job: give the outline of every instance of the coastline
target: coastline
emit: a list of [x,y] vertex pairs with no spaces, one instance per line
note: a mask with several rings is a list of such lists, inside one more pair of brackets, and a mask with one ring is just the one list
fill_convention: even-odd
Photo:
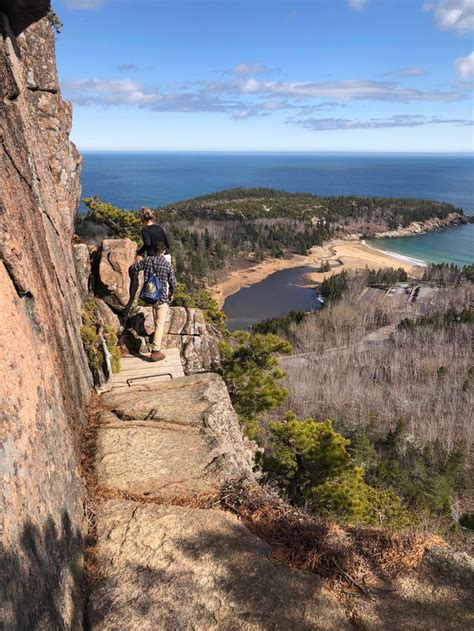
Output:
[[333,266],[329,272],[308,272],[305,276],[309,283],[320,283],[326,278],[346,270],[357,271],[367,267],[378,269],[389,267],[403,267],[409,274],[418,275],[426,264],[420,261],[374,248],[361,240],[352,240],[334,239],[320,246],[313,247],[308,255],[293,255],[289,258],[279,259],[269,259],[257,264],[230,271],[222,281],[207,287],[207,290],[222,308],[226,299],[243,288],[260,282],[273,273],[287,269],[306,266],[319,268],[323,262],[327,261]]

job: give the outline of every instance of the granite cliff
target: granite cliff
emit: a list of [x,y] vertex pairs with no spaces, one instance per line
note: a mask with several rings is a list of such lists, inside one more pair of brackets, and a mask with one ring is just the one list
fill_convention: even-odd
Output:
[[[465,558],[460,566],[438,554],[423,574],[412,573],[390,585],[374,585],[375,597],[362,598],[346,569],[353,556],[367,574],[381,561],[374,552],[376,545],[386,557],[391,550],[391,537],[383,532],[325,524],[291,508],[284,501],[257,484],[253,470],[254,447],[244,439],[222,378],[214,374],[188,375],[169,382],[113,390],[95,401],[95,413],[84,414],[93,386],[81,340],[81,316],[84,300],[94,300],[104,321],[114,328],[127,292],[125,271],[135,246],[107,242],[94,252],[84,244],[73,244],[74,220],[79,198],[80,157],[69,139],[71,107],[61,99],[54,58],[54,35],[46,17],[49,0],[0,0],[0,141],[0,283],[0,312],[4,320],[0,332],[0,418],[2,422],[2,538],[1,571],[2,627],[10,631],[104,629],[177,630],[206,629],[343,629],[362,624],[367,628],[468,628],[470,612],[468,582],[473,574]],[[176,309],[170,316],[167,344],[180,346],[188,373],[215,366],[215,342],[197,310]],[[352,591],[345,605],[327,589],[320,576],[330,566]],[[145,342],[149,312],[137,310],[131,336],[142,348]],[[84,602],[84,536],[94,545],[88,547],[89,601]],[[347,607],[359,593],[357,610]],[[414,555],[421,559],[423,546]]]
[[53,32],[46,16],[50,2],[43,0],[3,0],[0,4],[0,174],[0,311],[2,318],[0,337],[0,416],[2,423],[2,513],[3,521],[1,598],[3,607],[3,624],[5,629],[41,629],[80,628],[82,616],[83,491],[75,446],[83,421],[83,410],[91,389],[91,379],[80,339],[81,301],[71,245],[75,215],[79,199],[81,158],[69,138],[71,123],[71,105],[62,101],[56,73]]

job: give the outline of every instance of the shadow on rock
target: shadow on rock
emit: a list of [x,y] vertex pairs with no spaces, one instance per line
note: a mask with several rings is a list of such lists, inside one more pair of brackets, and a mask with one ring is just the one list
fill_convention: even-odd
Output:
[[60,529],[50,515],[41,528],[31,522],[25,524],[17,547],[11,551],[2,545],[0,553],[1,577],[0,592],[3,609],[1,627],[9,631],[81,629],[83,620],[83,578],[82,565],[84,544],[82,535],[78,530],[74,530],[67,512],[62,512]]

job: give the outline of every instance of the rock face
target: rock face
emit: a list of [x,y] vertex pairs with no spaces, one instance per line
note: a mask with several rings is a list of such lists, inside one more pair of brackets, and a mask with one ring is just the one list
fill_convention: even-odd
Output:
[[40,0],[4,1],[0,2],[0,136],[2,140],[0,151],[0,309],[3,325],[0,332],[0,415],[2,426],[3,537],[1,598],[3,607],[1,627],[8,629],[33,629],[80,628],[82,616],[81,567],[83,520],[83,492],[74,445],[83,420],[82,411],[90,392],[91,380],[80,337],[81,315],[81,289],[76,273],[72,249],[73,225],[80,192],[79,176],[81,160],[74,146],[69,141],[71,106],[62,101],[56,75],[53,32],[45,16],[50,3]]
[[74,257],[76,265],[76,271],[78,280],[80,285],[81,293],[84,299],[88,297],[91,291],[90,285],[91,271],[91,256],[89,246],[84,243],[75,243],[73,246]]
[[[322,592],[320,580],[316,576],[273,565],[269,559],[270,548],[246,529],[233,515],[217,510],[202,510],[168,505],[174,498],[191,498],[202,492],[217,491],[224,480],[231,478],[253,480],[252,464],[253,448],[243,438],[224,383],[216,374],[183,377],[169,382],[114,391],[101,397],[107,409],[102,415],[97,444],[96,467],[98,486],[113,492],[143,497],[145,501],[115,500],[102,503],[97,516],[97,561],[103,576],[89,602],[89,623],[93,630],[110,630],[119,628],[151,630],[266,629],[341,629],[350,628],[342,610],[332,598]],[[149,504],[158,499],[162,505]]]
[[308,630],[352,629],[340,606],[322,590],[321,583],[316,576],[273,564],[269,558],[270,548],[250,533],[233,515],[216,510],[202,510],[171,506],[142,505],[128,501],[113,500],[102,505],[98,515],[98,558],[104,568],[104,579],[91,597],[91,625],[94,630],[101,631],[123,628],[130,629],[173,631],[247,630],[294,629]]
[[444,219],[434,218],[421,222],[413,222],[404,228],[398,228],[395,230],[390,230],[378,232],[374,235],[374,238],[392,238],[410,236],[443,229],[444,228],[461,224],[468,223],[468,219],[463,215],[456,213],[451,213]]
[[[218,333],[212,326],[207,323],[201,310],[192,308],[176,307],[171,307],[168,312],[163,340],[163,349],[179,348],[185,373],[190,374],[211,370],[218,370],[220,363],[219,344],[220,338]],[[124,341],[133,352],[148,353],[148,336],[154,331],[152,307],[138,307],[130,322],[130,326]]]
[[134,261],[137,248],[137,244],[129,239],[107,239],[102,242],[98,270],[98,285],[96,289],[97,294],[113,309],[120,312],[127,303],[129,299],[129,279],[128,270],[130,266]]
[[249,442],[244,440],[225,385],[218,375],[209,373],[197,376],[189,376],[158,384],[113,391],[103,396],[103,400],[108,409],[98,434],[96,469],[99,483],[103,487],[151,497],[155,495],[168,498],[193,495],[203,491],[216,490],[228,478],[242,477],[253,478],[252,469],[254,451]]

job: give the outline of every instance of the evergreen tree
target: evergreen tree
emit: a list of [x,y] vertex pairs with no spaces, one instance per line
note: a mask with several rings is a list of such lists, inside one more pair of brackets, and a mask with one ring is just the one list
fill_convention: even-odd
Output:
[[253,335],[243,331],[236,331],[231,339],[220,344],[222,363],[222,374],[228,388],[234,407],[239,415],[248,435],[254,439],[258,433],[258,422],[261,415],[281,405],[287,396],[287,390],[278,384],[278,380],[284,377],[285,373],[280,367],[276,353],[291,353],[291,345],[286,341],[273,334],[265,335],[259,334]]

